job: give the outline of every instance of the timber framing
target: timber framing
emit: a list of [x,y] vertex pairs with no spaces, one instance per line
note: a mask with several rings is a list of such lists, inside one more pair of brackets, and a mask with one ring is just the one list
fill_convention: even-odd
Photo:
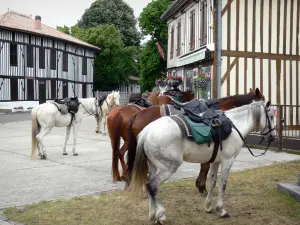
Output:
[[[295,108],[283,108],[281,117],[285,119],[286,123],[284,126],[293,128],[299,131],[300,117],[300,82],[299,78],[300,68],[300,0],[222,0],[222,43],[221,54],[222,58],[221,67],[221,97],[238,94],[247,93],[250,88],[259,88],[263,95],[274,104],[283,105],[291,105]],[[216,16],[217,0],[214,0],[213,20],[215,51],[217,50],[217,30],[218,26]],[[216,69],[217,63],[214,57],[213,80],[213,98],[217,98],[217,82]]]

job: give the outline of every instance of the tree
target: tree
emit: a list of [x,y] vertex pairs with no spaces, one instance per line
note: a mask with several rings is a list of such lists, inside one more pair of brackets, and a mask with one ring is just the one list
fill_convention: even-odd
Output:
[[140,67],[141,87],[142,91],[149,90],[151,90],[155,85],[155,79],[161,76],[164,72],[166,67],[166,63],[162,60],[160,55],[158,51],[157,50],[156,42],[152,40],[149,40],[142,48],[140,55]]
[[75,32],[78,38],[86,42],[101,48],[100,54],[96,57],[95,62],[95,67],[96,79],[95,81],[97,90],[110,90],[118,88],[119,84],[128,82],[128,76],[132,75],[136,75],[138,72],[136,62],[134,61],[134,57],[137,51],[136,47],[132,46],[126,47],[123,42],[121,33],[117,29],[114,25],[110,25],[101,25],[94,28],[90,28],[84,31],[79,31]]
[[151,40],[147,42],[141,50],[140,57],[140,70],[141,82],[142,90],[151,89],[155,84],[155,78],[160,77],[164,73],[167,66],[166,62],[161,57],[158,51],[156,43],[159,42],[166,56],[167,49],[168,37],[168,27],[166,22],[161,20],[160,17],[173,1],[169,0],[152,0],[144,9],[141,14],[139,18],[139,25],[143,34],[151,36]]
[[161,20],[160,16],[165,12],[172,2],[172,0],[152,0],[143,10],[139,18],[139,25],[141,29],[141,32],[145,35],[150,35],[153,40],[158,40],[161,44],[165,45],[167,44],[168,36],[168,27],[166,22]]
[[63,27],[59,26],[56,27],[56,29],[69,35],[71,34],[70,29],[68,26],[64,25]]
[[134,16],[133,9],[126,3],[122,0],[97,0],[89,7],[91,8],[86,9],[79,22],[78,21],[79,28],[84,29],[96,27],[96,26],[106,24],[114,24],[121,33],[123,42],[127,46],[139,46],[141,37],[136,27],[137,22]]

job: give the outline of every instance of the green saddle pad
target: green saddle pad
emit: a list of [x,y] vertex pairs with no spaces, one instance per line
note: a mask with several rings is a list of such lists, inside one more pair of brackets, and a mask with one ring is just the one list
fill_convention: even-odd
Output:
[[189,125],[191,129],[192,136],[194,140],[197,144],[202,144],[210,142],[212,139],[211,128],[205,124],[203,123],[196,123],[190,120],[189,117],[184,115],[184,119],[186,120]]

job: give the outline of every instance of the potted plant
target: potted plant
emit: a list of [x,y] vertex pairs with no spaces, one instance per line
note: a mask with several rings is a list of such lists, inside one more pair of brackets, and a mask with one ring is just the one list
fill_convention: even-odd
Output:
[[168,82],[167,84],[166,77],[159,77],[161,78],[156,78],[155,84],[156,82],[156,86],[160,87],[164,87],[167,86]]
[[205,98],[206,94],[207,83],[210,81],[211,77],[210,78],[210,73],[204,73],[206,74],[202,73],[204,74],[200,74],[195,78],[193,80],[193,86],[194,84],[195,88],[199,88],[200,89],[201,97],[204,98]]

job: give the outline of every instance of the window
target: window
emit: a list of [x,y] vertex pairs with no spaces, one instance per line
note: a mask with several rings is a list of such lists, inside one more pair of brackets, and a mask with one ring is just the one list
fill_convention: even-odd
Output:
[[27,82],[27,100],[34,100],[34,80],[32,79],[28,79],[26,80]]
[[13,66],[17,66],[18,62],[17,46],[18,45],[14,43],[10,43],[10,65]]
[[200,46],[207,44],[207,0],[204,0],[200,2]]
[[51,99],[57,98],[56,97],[56,80],[51,80]]
[[190,50],[194,50],[195,48],[195,10],[192,10],[190,13]]
[[179,19],[177,27],[177,56],[179,56],[181,52],[181,22]]
[[86,57],[82,57],[82,75],[87,75],[87,58]]
[[170,59],[172,59],[174,54],[174,26],[172,26],[171,31],[171,45],[170,49],[171,47],[170,52]]
[[33,46],[29,45],[27,45],[27,67],[33,68]]
[[55,49],[51,49],[50,52],[50,69],[55,70],[56,68],[56,50]]
[[45,49],[42,47],[40,47],[39,50],[39,68],[41,69],[45,69]]

